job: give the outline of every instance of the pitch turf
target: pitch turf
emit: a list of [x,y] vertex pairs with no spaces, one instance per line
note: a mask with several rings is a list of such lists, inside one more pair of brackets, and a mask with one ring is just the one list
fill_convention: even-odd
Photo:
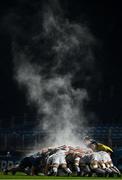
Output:
[[115,180],[122,179],[122,177],[112,177],[114,178],[108,177],[110,178],[102,177],[57,177],[49,176],[51,177],[47,176],[33,176],[35,177],[31,176],[27,176],[24,174],[18,174],[14,176],[12,175],[4,175],[0,174],[0,179],[9,180],[18,180],[16,179],[21,180],[27,180],[25,179],[35,180],[39,179],[42,180],[40,179],[45,180],[54,180],[52,179],[57,180],[61,180],[65,179],[66,180],[66,179],[71,180],[98,180],[96,179],[100,180],[104,180],[106,179],[111,180]]

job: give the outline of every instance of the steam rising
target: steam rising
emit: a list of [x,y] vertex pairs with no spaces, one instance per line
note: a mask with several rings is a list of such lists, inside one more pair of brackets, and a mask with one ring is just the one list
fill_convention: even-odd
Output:
[[[84,125],[84,121],[86,121],[84,116],[83,103],[86,98],[88,98],[87,90],[84,88],[77,88],[72,86],[73,82],[77,77],[77,73],[80,72],[85,81],[91,76],[87,73],[91,71],[91,67],[93,63],[92,47],[94,40],[87,28],[82,25],[74,23],[71,23],[66,19],[58,15],[50,6],[46,7],[43,11],[42,15],[37,15],[40,20],[41,24],[38,30],[34,30],[31,34],[31,39],[29,36],[29,41],[22,47],[16,37],[13,44],[14,59],[15,65],[16,79],[20,85],[26,88],[27,98],[29,102],[37,107],[37,114],[41,116],[41,121],[39,126],[40,130],[44,130],[50,132],[46,142],[47,145],[57,145],[66,144],[75,145],[79,144],[81,138],[78,134],[78,130]],[[32,26],[35,26],[34,21]]]

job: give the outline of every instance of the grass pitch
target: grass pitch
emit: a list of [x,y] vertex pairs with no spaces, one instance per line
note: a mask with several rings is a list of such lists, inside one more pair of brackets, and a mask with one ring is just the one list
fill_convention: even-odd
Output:
[[115,180],[122,179],[122,177],[108,177],[110,178],[106,177],[62,177],[46,176],[28,176],[24,174],[19,174],[21,173],[14,175],[6,175],[0,174],[0,179],[9,180],[18,180],[16,179],[21,180],[27,180],[25,179],[35,180],[39,179],[42,180],[40,179],[45,180],[54,180],[52,179],[57,180],[64,180],[62,179],[67,180],[65,179],[72,180],[98,180],[96,179],[100,180],[104,180],[106,179],[111,180]]

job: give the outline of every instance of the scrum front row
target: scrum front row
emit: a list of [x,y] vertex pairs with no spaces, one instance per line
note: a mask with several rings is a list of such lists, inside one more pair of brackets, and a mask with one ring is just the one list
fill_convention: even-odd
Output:
[[13,167],[10,169],[4,169],[4,174],[8,174],[8,172],[12,172],[13,176],[17,172],[23,172],[27,174],[28,175],[37,175],[40,173],[43,175],[52,176],[56,176],[65,175],[70,176],[74,175],[81,176],[112,176],[116,175],[117,176],[121,176],[121,174],[117,167],[115,167],[113,163],[110,155],[109,152],[103,151],[102,150],[95,152],[90,148],[87,147],[85,148],[76,147],[76,148],[69,146],[64,145],[56,148],[45,148],[41,150],[41,151],[37,153],[23,158],[17,166]]

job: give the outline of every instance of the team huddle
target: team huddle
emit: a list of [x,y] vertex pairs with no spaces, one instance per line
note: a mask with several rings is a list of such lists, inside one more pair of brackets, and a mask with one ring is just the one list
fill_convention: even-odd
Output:
[[13,176],[16,172],[23,172],[27,174],[28,175],[37,175],[41,173],[41,174],[49,176],[56,176],[65,175],[70,176],[74,175],[81,176],[112,176],[117,175],[115,176],[120,176],[121,174],[117,167],[115,167],[112,161],[111,157],[112,149],[109,147],[91,140],[89,137],[84,137],[84,142],[85,146],[81,147],[75,147],[63,145],[64,146],[49,148],[45,148],[41,149],[41,151],[37,153],[23,158],[18,165],[9,169],[5,169],[4,172],[6,175],[8,172],[12,172]]

